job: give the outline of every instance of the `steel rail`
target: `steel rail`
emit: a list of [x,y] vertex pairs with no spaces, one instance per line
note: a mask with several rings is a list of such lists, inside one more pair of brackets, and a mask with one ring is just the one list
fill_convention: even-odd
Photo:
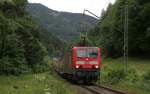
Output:
[[94,85],[97,87],[102,88],[109,91],[114,92],[118,94],[129,94],[122,91],[113,89],[112,88],[100,85]]
[[[93,85],[93,86],[84,86],[84,85],[80,85],[80,87],[81,87],[91,92],[91,93],[93,93],[93,94],[104,94],[103,92],[106,91],[111,93],[107,93],[107,94],[129,94],[118,90],[114,90],[114,89],[108,87],[105,87],[105,86]],[[94,87],[96,87],[99,88],[100,90],[96,89]],[[104,90],[104,91],[101,91],[101,90]],[[106,94],[106,93],[105,94]]]

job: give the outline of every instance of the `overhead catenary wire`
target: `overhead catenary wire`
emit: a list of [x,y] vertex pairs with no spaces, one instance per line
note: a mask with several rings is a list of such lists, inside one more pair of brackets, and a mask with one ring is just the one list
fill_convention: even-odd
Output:
[[[125,11],[124,10],[125,15],[124,24],[124,32],[123,36],[124,40],[123,53],[124,62],[125,66],[125,71],[127,71],[128,57],[128,4],[126,3],[124,7]],[[85,12],[87,12],[91,14],[97,18],[100,19],[100,17],[99,17],[90,11],[86,9],[84,9],[83,14],[84,16]],[[111,27],[111,29],[112,29],[112,28]]]

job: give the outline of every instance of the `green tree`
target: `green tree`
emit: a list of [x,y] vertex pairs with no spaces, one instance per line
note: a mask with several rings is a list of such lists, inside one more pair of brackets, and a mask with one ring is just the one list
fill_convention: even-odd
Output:
[[150,40],[149,34],[150,30],[149,28],[150,24],[149,19],[150,21],[150,1],[148,0],[117,0],[114,5],[109,5],[106,11],[103,11],[101,18],[98,25],[93,30],[89,32],[90,39],[96,42],[94,43],[101,47],[105,55],[114,57],[118,57],[123,55],[123,43],[124,45],[123,39],[124,29],[125,11],[125,7],[126,3],[128,6],[129,16],[128,14],[129,21],[128,19],[129,26],[129,30],[128,28],[129,34],[128,33],[129,39],[129,54],[132,55],[140,55],[140,54],[144,55],[144,54],[148,56],[150,53]]
[[47,51],[45,47],[40,40],[40,32],[43,32],[39,30],[41,30],[35,22],[34,23],[29,14],[27,12],[26,14],[25,8],[27,1],[28,0],[4,0],[0,2],[0,74],[13,74],[18,75],[22,73],[33,72],[33,73],[37,72],[41,72],[46,70],[47,68],[47,64],[45,60],[44,59],[47,55]]

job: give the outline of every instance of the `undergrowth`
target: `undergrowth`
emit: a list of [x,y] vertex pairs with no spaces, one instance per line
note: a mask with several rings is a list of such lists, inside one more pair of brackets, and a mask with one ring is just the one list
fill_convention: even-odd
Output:
[[[137,62],[135,65],[132,62],[131,64],[132,66],[128,67],[128,69],[126,72],[123,67],[120,67],[120,65],[115,65],[120,63],[114,63],[114,60],[111,64],[109,63],[105,64],[103,61],[103,67],[101,71],[101,79],[96,83],[101,84],[111,86],[114,88],[124,90],[122,91],[127,91],[132,92],[136,94],[149,94],[150,90],[149,91],[150,85],[150,70],[145,70],[143,74],[143,72],[141,72],[141,69],[135,69],[137,65],[137,68],[139,67]],[[145,68],[142,66],[141,65],[143,64],[140,64],[141,68]],[[133,66],[135,67],[133,69],[132,65]],[[148,64],[147,62],[147,66],[149,66]],[[106,61],[108,62],[112,61],[110,60],[111,61]],[[119,67],[116,67],[117,66]]]

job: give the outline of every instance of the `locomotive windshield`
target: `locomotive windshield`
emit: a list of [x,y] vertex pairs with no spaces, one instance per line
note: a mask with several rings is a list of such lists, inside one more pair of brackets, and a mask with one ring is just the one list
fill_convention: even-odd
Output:
[[78,49],[76,52],[76,56],[79,57],[86,57],[97,58],[98,54],[98,50],[96,49]]

